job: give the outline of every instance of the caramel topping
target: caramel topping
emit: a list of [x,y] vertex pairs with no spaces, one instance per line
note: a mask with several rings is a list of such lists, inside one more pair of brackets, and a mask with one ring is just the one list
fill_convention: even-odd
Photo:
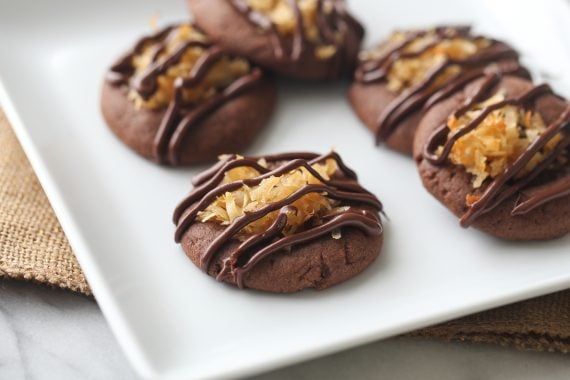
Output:
[[[460,219],[461,225],[467,227],[482,215],[492,210],[518,194],[517,205],[510,211],[513,216],[528,213],[547,202],[568,195],[570,183],[567,173],[567,157],[570,144],[570,106],[568,102],[558,117],[546,125],[536,109],[537,99],[543,96],[556,96],[548,85],[532,86],[517,97],[505,98],[504,92],[500,90],[489,97],[490,93],[501,83],[502,73],[495,71],[487,71],[474,92],[453,112],[446,122],[432,132],[423,148],[423,158],[432,165],[442,165],[449,163],[464,166],[468,172],[474,174],[474,188],[481,187],[482,181],[486,182],[484,188],[466,196],[467,210]],[[525,191],[533,188],[537,189],[528,199],[520,201]],[[559,179],[542,182],[553,175]]]
[[[301,16],[303,29],[303,33],[306,39],[316,45],[315,50],[315,54],[318,58],[327,59],[333,56],[337,50],[336,46],[323,40],[319,27],[317,18],[319,17],[319,7],[322,7],[322,11],[327,18],[332,15],[334,8],[332,0],[295,0],[297,4],[297,10],[293,7],[290,0],[247,0],[247,4],[254,10],[264,15],[275,25],[277,32],[284,36],[293,36],[296,32],[299,14]],[[335,32],[335,39],[339,42],[343,39],[339,31]]]
[[[473,188],[479,188],[487,178],[494,178],[501,174],[510,165],[529,147],[534,140],[546,130],[546,126],[540,114],[523,108],[511,105],[507,105],[492,112],[474,129],[457,140],[452,146],[449,158],[453,164],[463,166],[467,172],[473,174]],[[489,106],[505,101],[504,92],[498,92],[483,102],[477,103],[470,107],[464,114],[457,118],[453,115],[448,118],[447,125],[450,137],[464,128],[481,114],[482,110]],[[531,171],[552,152],[561,139],[562,135],[558,134],[547,142],[543,149],[534,155],[521,171],[517,174],[516,178],[522,177]],[[444,146],[440,146],[435,153],[441,154]]]
[[[265,206],[282,200],[309,184],[321,184],[321,181],[312,174],[304,167],[300,167],[279,176],[271,176],[262,180],[258,185],[250,186],[245,185],[237,190],[225,193],[214,200],[205,210],[198,213],[198,220],[202,222],[214,221],[223,225],[229,225],[236,219],[252,212],[256,211]],[[291,204],[297,211],[288,216],[287,223],[283,230],[284,236],[294,233],[310,221],[318,222],[325,215],[332,211],[337,202],[329,198],[323,193],[310,193],[305,195]],[[241,237],[259,233],[268,229],[275,221],[278,216],[279,212],[275,211],[249,224],[240,231]],[[240,180],[254,178],[261,175],[255,168],[245,166],[232,169],[225,173],[222,185]],[[337,171],[338,167],[335,160],[329,159],[322,163],[315,163],[311,167],[327,181]],[[257,162],[263,167],[268,167],[263,159]]]
[[[177,78],[185,78],[189,77],[193,69],[208,47],[208,40],[206,36],[190,24],[182,24],[173,29],[167,36],[165,41],[151,41],[144,46],[139,53],[132,56],[132,63],[134,70],[131,80],[136,83],[136,81],[148,74],[148,70],[161,64],[177,53],[180,49],[184,50],[178,61],[161,74],[156,77],[156,88],[150,97],[146,98],[134,87],[129,92],[129,97],[139,109],[143,107],[153,109],[164,108],[171,102],[175,92],[175,82]],[[250,71],[250,65],[246,60],[239,58],[231,58],[227,56],[223,56],[210,68],[202,80],[191,87],[182,90],[182,103],[188,105],[202,102],[210,98],[227,86]],[[193,46],[184,48],[193,42],[203,43],[205,46]]]
[[[400,56],[392,62],[386,76],[388,88],[395,93],[399,93],[406,89],[422,83],[432,71],[447,60],[457,61],[464,60],[474,56],[491,45],[491,41],[484,38],[472,38],[461,36],[446,38],[433,29],[407,43],[399,52]],[[395,32],[390,37],[388,43],[374,50],[362,52],[360,57],[362,61],[376,60],[382,57],[395,45],[402,44],[409,37],[409,33]],[[461,67],[457,65],[451,65],[438,76],[438,84],[434,84],[435,89],[447,82],[461,72]]]

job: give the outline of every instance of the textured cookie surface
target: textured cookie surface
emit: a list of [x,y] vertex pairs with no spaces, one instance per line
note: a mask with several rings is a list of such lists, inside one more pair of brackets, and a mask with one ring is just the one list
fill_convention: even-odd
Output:
[[373,49],[362,51],[354,82],[348,92],[348,98],[355,112],[362,122],[375,136],[377,143],[384,142],[390,147],[407,155],[412,155],[414,135],[424,107],[434,97],[455,86],[459,86],[472,75],[483,70],[490,65],[511,74],[527,78],[529,74],[518,62],[518,54],[505,43],[473,35],[468,27],[440,27],[432,29],[395,32],[386,40]]
[[[276,87],[269,81],[263,81],[254,89],[226,102],[210,114],[201,119],[196,127],[190,130],[184,138],[180,152],[179,165],[191,164],[216,160],[219,155],[229,152],[242,152],[252,143],[264,127],[268,124],[276,104]],[[132,101],[128,100],[127,89],[113,86],[104,82],[101,97],[101,104],[102,112],[109,127],[125,144],[142,156],[151,160],[156,160],[153,148],[155,139],[161,123],[165,115],[165,110],[136,109]]]
[[[430,193],[458,217],[463,215],[469,210],[465,199],[473,190],[473,175],[469,173],[461,166],[448,163],[442,166],[434,165],[424,158],[424,148],[431,134],[447,120],[449,116],[461,106],[467,98],[472,96],[483,80],[483,78],[466,86],[465,89],[442,101],[431,108],[420,122],[414,143],[414,156],[424,186]],[[511,214],[521,194],[515,194],[504,201],[497,207],[477,218],[472,226],[494,236],[511,240],[543,240],[556,238],[567,234],[570,230],[570,194],[553,200],[525,214],[513,216]],[[539,98],[536,103],[536,110],[540,112],[546,124],[554,123],[567,106],[566,102],[552,95],[547,95]],[[504,77],[498,86],[506,91],[508,96],[519,96],[533,87],[531,83],[525,80],[513,77]],[[537,185],[542,184],[537,180]]]
[[[359,274],[371,264],[379,255],[382,244],[382,236],[368,236],[356,229],[348,228],[342,230],[342,237],[336,241],[331,235],[292,247],[290,251],[282,251],[262,261],[248,273],[244,279],[244,286],[248,288],[280,293],[288,293],[310,288],[321,290],[345,281]],[[188,257],[199,266],[200,255],[215,238],[223,231],[223,227],[213,223],[199,223],[191,226],[182,239],[181,244]],[[215,278],[219,273],[224,261],[237,246],[238,242],[231,242],[216,257],[207,273]],[[229,275],[222,280],[235,285],[235,279]]]
[[322,156],[309,153],[290,153],[259,158],[228,156],[195,180],[195,188],[180,204],[175,211],[176,239],[191,260],[204,271],[219,280],[245,288],[250,288],[273,292],[294,292],[307,288],[324,289],[354,277],[371,264],[380,253],[383,240],[383,228],[379,213],[382,209],[381,203],[370,193],[357,184],[355,174],[343,164],[339,156],[334,153]]
[[150,36],[144,37],[111,67],[103,84],[101,98],[102,113],[110,129],[128,146],[142,156],[161,164],[184,165],[213,160],[220,154],[230,152],[241,152],[252,142],[259,132],[268,122],[276,103],[276,90],[272,81],[261,70],[242,58],[230,56],[209,41],[208,37],[193,25],[181,24],[168,27]]
[[[386,85],[382,83],[374,83],[368,84],[355,82],[350,87],[348,93],[348,98],[354,111],[362,122],[373,134],[377,133],[379,124],[378,121],[382,112],[386,106],[396,99],[396,95],[388,89]],[[385,141],[386,145],[406,155],[411,155],[413,142],[414,137],[417,125],[422,115],[420,111],[415,111],[410,113],[408,117],[401,121],[398,126],[390,136]]]
[[[292,2],[280,0],[261,2],[242,0],[188,0],[189,7],[195,17],[196,23],[211,36],[214,41],[228,51],[245,57],[279,74],[302,79],[323,80],[352,75],[356,63],[357,57],[364,31],[361,25],[346,12],[343,1],[298,1]],[[295,12],[291,7],[291,2],[299,7],[303,18],[304,33],[300,33],[296,26],[297,20]],[[267,14],[251,7],[256,4],[263,4],[272,13]],[[250,19],[263,19],[263,28]],[[323,15],[324,10],[332,10],[331,14]],[[255,17],[247,16],[250,11],[254,11]],[[323,25],[327,25],[327,32],[323,32]],[[248,11],[239,11],[240,7]],[[233,4],[243,4],[239,7]]]

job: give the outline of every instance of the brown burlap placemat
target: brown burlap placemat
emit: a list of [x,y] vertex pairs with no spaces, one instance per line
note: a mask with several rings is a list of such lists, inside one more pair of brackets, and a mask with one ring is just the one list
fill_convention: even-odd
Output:
[[[37,282],[89,295],[91,291],[44,193],[18,142],[4,116],[0,112],[0,276]],[[570,290],[550,295],[492,310],[411,333],[411,336],[449,340],[492,343],[542,351],[554,351],[567,353],[570,349]]]

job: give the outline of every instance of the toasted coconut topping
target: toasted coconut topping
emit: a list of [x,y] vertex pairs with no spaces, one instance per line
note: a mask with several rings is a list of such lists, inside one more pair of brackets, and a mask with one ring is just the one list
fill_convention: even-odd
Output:
[[[250,187],[245,185],[236,191],[228,192],[219,197],[203,211],[198,213],[198,220],[202,222],[214,222],[224,225],[229,225],[237,218],[260,209],[266,205],[280,201],[309,184],[318,184],[322,183],[303,166],[280,176],[272,176],[263,180],[256,186]],[[319,223],[322,216],[334,211],[338,203],[322,193],[308,193],[290,205],[296,208],[298,212],[289,214],[287,224],[283,231],[285,235],[292,234],[301,229],[309,223],[313,225]],[[239,236],[243,237],[266,231],[279,215],[277,210],[249,224],[241,230]],[[244,166],[235,168],[226,172],[222,184],[230,183],[235,181],[257,177],[261,174],[253,168]],[[326,181],[339,169],[334,159],[328,159],[322,163],[317,163],[312,166]],[[266,167],[266,163],[263,159],[258,161],[261,166]]]
[[[438,36],[435,31],[431,31],[416,39],[404,47],[402,54],[408,55],[422,51],[421,53],[413,56],[396,59],[389,69],[387,76],[387,86],[393,92],[398,93],[422,82],[432,70],[447,59],[458,60],[463,60],[475,55],[492,44],[489,40],[482,38],[469,39],[462,37],[457,37],[445,39],[424,51],[427,46],[433,44]],[[361,52],[360,59],[364,61],[377,59],[385,55],[388,50],[395,44],[403,42],[407,38],[407,34],[403,32],[395,32],[389,37],[388,42],[373,50]],[[444,72],[440,74],[434,85],[442,84],[459,74],[462,69],[457,65],[450,65]]]
[[[318,2],[322,1],[322,8],[325,14],[330,15],[333,10],[333,0],[297,0],[298,7],[303,19],[304,34],[307,39],[316,45],[315,55],[321,59],[328,59],[336,53],[336,46],[323,42],[317,23]],[[291,5],[289,0],[247,0],[249,6],[269,18],[281,35],[291,36],[295,33],[296,23],[295,12]],[[337,37],[339,41],[342,39],[341,33],[337,33]]]
[[[245,59],[226,56],[220,59],[209,71],[204,79],[194,86],[183,89],[183,101],[187,104],[199,103],[211,97],[238,78],[242,77],[250,71],[250,65]],[[187,49],[177,64],[170,67],[163,75],[159,75],[157,79],[157,91],[147,100],[143,99],[135,89],[130,89],[129,98],[133,100],[137,109],[144,108],[156,109],[166,107],[174,95],[174,81],[179,77],[185,78],[189,76],[194,66],[206,49],[199,47],[192,47]],[[190,41],[207,42],[207,37],[190,24],[182,24],[168,35],[165,48],[158,56],[156,62],[152,62],[156,52],[156,43],[150,43],[142,49],[141,53],[134,56],[132,61],[135,71],[132,81],[145,74],[146,70],[154,63],[163,62],[185,44]]]
[[[494,178],[499,175],[523,153],[527,148],[547,128],[539,113],[508,105],[490,113],[475,129],[457,140],[451,150],[449,158],[453,164],[464,166],[467,172],[473,174],[473,188],[478,189],[489,178]],[[503,90],[494,95],[481,103],[477,103],[460,117],[456,118],[452,116],[448,118],[447,125],[452,136],[480,115],[485,107],[504,101],[505,97]],[[517,178],[522,177],[536,167],[548,154],[552,152],[563,137],[558,133],[545,146],[543,150],[535,154],[522,171],[518,174]],[[469,205],[477,201],[477,197],[469,195],[465,202]],[[440,146],[435,153],[441,154],[444,148]]]

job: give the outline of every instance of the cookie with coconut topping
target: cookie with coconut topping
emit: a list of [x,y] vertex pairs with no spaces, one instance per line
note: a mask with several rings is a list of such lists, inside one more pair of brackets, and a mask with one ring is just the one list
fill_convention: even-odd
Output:
[[325,155],[309,153],[290,153],[259,157],[243,157],[234,155],[222,157],[219,163],[194,179],[194,188],[174,211],[175,238],[192,261],[210,276],[242,288],[250,288],[273,292],[293,292],[307,288],[324,289],[356,276],[375,260],[382,248],[383,230],[381,218],[382,206],[377,198],[358,184],[356,174],[344,164],[339,155],[333,152]]
[[375,48],[361,52],[353,84],[349,90],[348,96],[354,110],[361,120],[374,134],[377,143],[385,142],[388,146],[408,155],[412,154],[413,137],[423,110],[437,99],[443,97],[458,88],[491,65],[494,69],[529,79],[529,73],[519,65],[517,52],[504,43],[487,37],[473,35],[469,27],[443,26],[425,30],[397,31]]
[[167,27],[153,35],[142,38],[108,70],[103,86],[101,100],[102,113],[110,129],[127,145],[137,153],[160,164],[171,165],[184,165],[213,160],[220,154],[227,152],[241,152],[252,142],[258,133],[268,122],[276,101],[276,90],[273,82],[262,70],[243,58],[226,53],[211,41],[205,34],[192,24],[180,24]]
[[570,232],[570,103],[556,95],[547,85],[535,86],[527,80],[489,72],[468,83],[466,87],[434,105],[420,122],[414,144],[414,153],[422,181],[428,191],[460,218],[461,226],[472,226],[497,237],[512,240],[541,240],[557,238]]
[[360,23],[352,17],[346,9],[344,0],[188,0],[189,7],[195,16],[196,23],[208,33],[219,45],[232,52],[246,57],[259,64],[277,73],[296,78],[322,80],[351,75],[354,69],[364,30]]

